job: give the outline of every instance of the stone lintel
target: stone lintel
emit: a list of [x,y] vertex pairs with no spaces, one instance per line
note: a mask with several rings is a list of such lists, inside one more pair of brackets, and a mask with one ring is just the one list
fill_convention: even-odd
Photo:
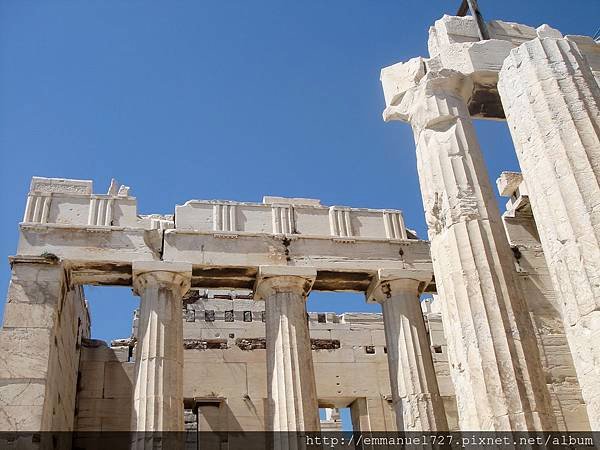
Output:
[[[132,286],[132,270],[130,264],[112,262],[69,262],[65,265],[68,270],[70,285]],[[258,272],[258,267],[242,267],[194,265],[191,284],[193,288],[208,289],[244,289],[253,290]],[[358,268],[347,270],[317,270],[317,276],[313,285],[313,290],[326,291],[343,291],[366,292],[377,269],[362,269]],[[431,280],[425,291],[430,292],[435,292],[435,283]],[[431,265],[427,265],[430,269],[423,269],[429,276],[430,281],[432,277]]]
[[349,242],[340,242],[325,236],[299,236],[286,240],[276,236],[241,233],[233,240],[219,238],[212,233],[167,230],[163,233],[165,246],[162,252],[161,234],[157,230],[125,229],[98,230],[85,227],[56,227],[52,225],[41,225],[35,228],[21,229],[21,238],[18,253],[10,261],[50,263],[61,261],[68,272],[70,285],[86,284],[132,286],[132,261],[145,261],[157,263],[161,255],[164,262],[185,262],[193,265],[192,285],[201,288],[253,288],[259,266],[314,267],[318,272],[314,289],[330,291],[366,291],[374,274],[380,268],[421,270],[432,274],[432,266],[428,242],[414,239],[406,240],[356,238]]
[[[480,41],[475,20],[472,16],[456,16],[444,15],[443,17],[435,21],[434,25],[429,29],[429,40],[428,42],[429,52],[432,57],[438,54],[445,47],[459,43],[470,43]],[[514,46],[518,46],[524,42],[531,40],[537,37],[541,38],[552,37],[562,37],[561,32],[546,24],[541,25],[537,29],[527,25],[499,20],[491,20],[487,24],[490,40],[498,40],[507,42]]]
[[300,293],[305,299],[310,291],[317,275],[316,269],[312,267],[290,266],[260,266],[255,285],[255,294],[254,298],[257,300],[264,300],[275,292],[287,292]]
[[374,277],[365,295],[367,303],[380,303],[391,297],[391,293],[388,288],[383,288],[383,285],[393,283],[392,289],[399,289],[414,290],[415,295],[420,294],[432,281],[432,274],[425,271],[393,269],[379,269]]
[[156,260],[162,249],[162,233],[158,230],[149,230],[133,228],[126,228],[118,229],[106,227],[100,228],[72,226],[58,227],[54,225],[35,224],[34,226],[21,226],[17,252],[17,256],[29,256],[54,255],[64,261],[100,261],[125,262],[130,264],[134,260]]
[[505,59],[514,46],[510,42],[496,39],[483,41],[454,43],[442,48],[439,54],[434,56],[426,62],[428,70],[444,68],[459,71],[476,79],[480,77],[493,74],[497,74],[500,70]]
[[164,237],[164,245],[163,260],[186,261],[198,266],[229,267],[256,267],[264,265],[299,266],[315,267],[318,271],[374,272],[380,268],[409,268],[431,270],[431,262],[428,242],[413,240],[401,241],[354,239],[350,242],[340,242],[328,237],[318,237],[298,236],[293,239],[284,240],[275,236],[239,234],[235,239],[235,243],[207,233],[189,233],[176,230],[166,230]]

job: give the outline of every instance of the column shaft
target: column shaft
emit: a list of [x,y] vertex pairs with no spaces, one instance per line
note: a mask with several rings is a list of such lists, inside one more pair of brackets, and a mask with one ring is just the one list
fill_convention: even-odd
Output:
[[440,396],[426,330],[418,296],[419,280],[400,279],[391,281],[385,281],[380,285],[381,292],[375,297],[382,305],[391,386],[398,431],[447,431],[448,427],[443,402]]
[[164,431],[184,431],[183,412],[183,366],[182,295],[190,288],[191,264],[152,263],[134,263],[134,287],[140,298],[140,313],[135,368],[134,406],[132,418],[132,429],[145,432]]
[[[268,429],[274,431],[318,431],[320,427],[314,370],[305,303],[307,294],[317,272],[311,271],[310,275],[296,269],[297,275],[283,275],[269,276],[269,269],[261,268],[261,274],[257,283],[257,298],[264,299],[266,314],[267,376],[269,403],[268,417],[269,421]],[[292,439],[286,445],[294,447],[298,444]]]
[[458,72],[443,70],[427,73],[412,92],[412,100],[408,116],[415,136],[419,177],[431,243],[431,251],[438,290],[442,299],[442,313],[448,340],[449,361],[455,389],[461,428],[467,430],[553,430],[555,425],[533,328],[525,302],[516,285],[513,260],[473,126],[465,100],[472,90],[471,82]]
[[587,62],[574,43],[566,39],[534,39],[511,51],[500,73],[498,87],[524,178],[529,190],[529,197],[553,284],[561,300],[565,328],[592,428],[600,430],[600,362],[600,235],[600,105],[600,89]]
[[279,293],[265,299],[266,315],[267,361],[268,390],[272,403],[273,410],[269,417],[273,420],[271,429],[281,431],[313,431],[319,429],[318,409],[310,340],[308,330],[304,300],[300,295],[293,293]]

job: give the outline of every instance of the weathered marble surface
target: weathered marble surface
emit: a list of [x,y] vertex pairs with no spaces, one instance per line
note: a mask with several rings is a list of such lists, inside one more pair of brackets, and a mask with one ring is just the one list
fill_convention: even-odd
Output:
[[600,337],[600,212],[597,207],[600,200],[600,90],[587,59],[583,56],[577,44],[568,39],[545,38],[531,40],[512,50],[500,73],[499,89],[522,171],[548,267],[561,304],[565,326],[592,428],[600,430],[600,348],[597,344]]
[[591,430],[586,410],[562,318],[562,305],[554,288],[546,262],[530,203],[528,190],[521,174],[513,172],[503,172],[497,181],[498,188],[502,196],[509,197],[503,219],[508,238],[515,257],[515,265],[520,286],[525,296],[530,314],[533,322],[551,399],[559,430]]
[[408,431],[440,431],[449,430],[442,398],[439,391],[419,299],[420,289],[423,282],[416,277],[412,279],[402,278],[401,274],[388,271],[380,271],[367,295],[382,305],[392,395],[397,421],[397,429]]
[[7,297],[3,326],[0,332],[0,431],[35,431],[44,430],[73,431],[80,342],[89,335],[89,318],[81,286],[69,287],[65,279],[64,268],[60,263],[39,258],[12,258],[12,274]]
[[[479,41],[473,18],[444,16],[429,31],[429,58],[416,58],[381,70],[386,107],[384,119],[411,122],[417,144],[418,166],[436,276],[434,283],[429,244],[406,229],[401,211],[321,205],[320,200],[266,196],[262,203],[192,200],[175,208],[175,214],[140,215],[129,188],[112,180],[107,194],[94,194],[91,181],[33,177],[26,204],[0,340],[0,427],[9,430],[125,430],[181,430],[190,426],[191,404],[199,406],[196,428],[218,423],[219,429],[318,429],[317,405],[328,408],[350,406],[356,430],[430,429],[455,428],[457,414],[464,429],[574,430],[600,427],[600,379],[598,283],[599,251],[597,204],[600,198],[596,159],[600,154],[600,45],[586,36],[565,36],[545,24],[537,28],[499,21],[488,22],[491,40]],[[142,307],[134,323],[137,351],[131,352],[135,339],[122,339],[112,349],[89,341],[89,318],[81,286],[85,284],[133,286],[142,298]],[[516,173],[504,175],[498,186],[510,198],[502,223],[494,201],[471,118],[505,119],[510,123],[525,181]],[[309,289],[363,291],[383,303],[385,331],[374,314],[311,315],[307,327],[304,305],[306,293]],[[203,298],[201,306],[185,292],[190,288],[231,288],[234,299]],[[437,301],[420,305],[427,311],[424,325],[415,296],[402,289],[409,284],[413,291],[438,290]],[[402,414],[395,426],[392,402]],[[202,386],[188,381],[203,374]],[[262,310],[253,295],[266,301]],[[81,391],[75,392],[79,370]]]
[[[563,303],[574,305],[575,314],[564,312],[565,330],[557,322],[557,311],[552,311],[552,292],[548,292],[548,274],[541,249],[534,251],[515,246],[513,259],[506,252],[508,245],[498,234],[499,218],[495,212],[481,215],[494,231],[491,245],[500,253],[485,265],[498,264],[506,280],[509,298],[517,298],[513,315],[519,322],[525,303],[519,298],[527,295],[545,371],[550,375],[553,407],[559,428],[587,429],[586,418],[582,415],[577,383],[560,377],[569,372],[569,357],[559,356],[553,362],[551,355],[563,354],[565,334],[568,338],[591,421],[600,416],[594,405],[600,397],[592,379],[598,380],[599,358],[591,347],[596,323],[593,294],[584,293],[586,284],[592,287],[595,274],[585,281],[579,279],[595,271],[594,252],[600,252],[599,243],[593,240],[593,230],[584,227],[600,197],[595,191],[594,156],[598,146],[598,81],[600,77],[600,45],[587,36],[565,36],[548,25],[534,27],[498,21],[487,22],[490,40],[480,41],[474,18],[443,16],[429,31],[429,58],[417,58],[382,69],[381,77],[386,105],[383,119],[408,121],[412,124],[419,155],[421,147],[439,151],[436,157],[418,159],[425,207],[428,220],[438,291],[443,294],[445,281],[440,278],[437,242],[432,235],[450,224],[470,223],[479,212],[469,200],[483,192],[486,206],[493,204],[485,171],[465,123],[471,118],[508,119],[526,183],[518,183],[518,176],[506,176],[501,181],[501,192],[513,195],[507,205],[509,211],[534,210],[541,220],[524,225],[508,213],[504,222],[513,243],[539,232],[546,259],[556,259],[548,264],[556,292],[567,290],[572,299]],[[546,429],[550,415],[545,393],[531,388],[525,396],[533,395],[541,413],[539,424]],[[458,243],[467,236],[469,243],[459,245],[461,263],[465,261],[466,248],[480,253],[483,249],[473,241],[475,229],[462,238],[455,236]],[[530,326],[522,322],[518,327],[527,356],[533,349]],[[517,354],[521,366],[533,371],[536,386],[542,382],[537,362],[532,365]],[[571,238],[550,231],[551,246],[544,230],[546,221],[553,230],[572,228]],[[447,82],[446,94],[440,88],[444,78],[451,78],[452,72],[464,82],[459,86]],[[466,156],[474,167],[461,175],[459,161]],[[570,330],[579,319],[580,333],[576,338]],[[447,161],[438,156],[454,145]],[[460,404],[461,393],[457,391],[460,416],[468,406]],[[463,107],[452,101],[452,95],[462,98]],[[444,205],[446,187],[450,192],[449,205]],[[512,282],[513,263],[520,272]],[[450,361],[452,366],[452,340],[449,335]],[[526,266],[534,279],[523,275]],[[561,265],[560,276],[553,265]],[[449,264],[447,253],[441,263]],[[522,427],[517,420],[509,426]],[[461,193],[462,185],[470,187]],[[442,298],[442,306],[450,301]]]
[[[131,430],[152,432],[159,431],[184,431],[183,410],[183,350],[182,296],[189,290],[192,270],[191,264],[182,263],[150,262],[141,261],[133,263],[134,290],[140,297],[140,312],[136,347],[135,382],[131,423]],[[141,440],[136,448],[145,448],[148,444]]]
[[401,97],[398,104],[387,107],[384,116],[387,120],[402,120],[410,123],[415,137],[417,153],[417,167],[429,233],[437,290],[440,295],[444,323],[461,325],[446,328],[452,378],[454,382],[461,428],[475,430],[551,430],[557,426],[551,408],[533,327],[528,316],[525,300],[516,283],[512,256],[501,221],[468,108],[467,101],[472,92],[473,81],[458,71],[443,69],[438,72],[428,72]]
[[[305,305],[308,294],[316,277],[316,270],[305,268],[282,268],[275,266],[261,266],[255,289],[257,299],[265,302],[265,318],[267,359],[268,421],[267,429],[277,431],[320,431],[315,375]],[[276,449],[293,448],[293,442],[289,442],[286,433],[274,436]]]
[[[24,221],[20,225],[20,233],[17,254],[36,256],[44,254],[69,261],[72,280],[78,284],[131,285],[131,265],[133,261],[166,261],[191,263],[198,269],[192,281],[197,287],[244,288],[252,287],[259,265],[301,266],[312,267],[321,272],[317,285],[320,290],[366,290],[371,276],[380,268],[404,268],[411,270],[432,271],[428,243],[419,239],[406,229],[401,211],[320,205],[320,200],[266,196],[261,203],[192,200],[175,208],[176,215],[138,215],[136,198],[130,196],[129,189],[114,182],[106,195],[100,196],[92,193],[91,181],[44,179],[44,185],[56,186],[49,193],[32,190],[29,194]],[[64,186],[72,184],[78,187],[83,182],[86,190],[65,191]]]

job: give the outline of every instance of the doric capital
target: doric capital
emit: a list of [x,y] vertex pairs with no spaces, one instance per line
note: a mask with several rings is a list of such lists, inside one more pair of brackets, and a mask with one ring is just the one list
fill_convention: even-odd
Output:
[[180,297],[189,290],[191,285],[192,265],[188,263],[153,261],[134,261],[132,267],[132,273],[134,292],[139,296],[147,287],[167,287],[174,290]]
[[447,69],[440,69],[442,70],[428,72],[422,79],[419,84],[424,95],[429,96],[457,96],[466,101],[470,98],[473,90],[473,80],[468,76],[455,70]]
[[473,82],[471,78],[457,71],[446,69],[428,72],[420,79],[418,83],[407,89],[396,103],[388,105],[383,114],[384,121],[398,120],[408,122],[415,128],[419,129],[438,122],[447,117],[468,116],[467,102],[473,92]]
[[316,269],[309,267],[281,266],[260,266],[255,285],[255,299],[263,300],[277,293],[293,293],[300,294],[304,299],[308,295],[316,277]]
[[381,303],[393,297],[408,295],[418,296],[427,283],[431,282],[432,276],[432,272],[396,269],[379,269],[366,293],[366,298],[368,303]]

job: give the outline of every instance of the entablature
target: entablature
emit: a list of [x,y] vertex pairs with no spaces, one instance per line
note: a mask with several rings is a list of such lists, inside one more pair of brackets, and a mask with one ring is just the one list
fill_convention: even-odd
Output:
[[[107,195],[93,195],[91,181],[40,178],[34,177],[28,198],[25,219],[20,225],[20,234],[16,258],[53,258],[62,262],[69,270],[71,283],[76,284],[131,285],[131,266],[134,261],[155,261],[192,263],[192,287],[204,288],[252,289],[260,266],[286,266],[315,268],[317,275],[312,289],[338,291],[366,291],[373,277],[380,268],[423,272],[428,279],[432,279],[432,267],[428,242],[417,239],[406,229],[401,211],[321,205],[319,200],[266,197],[262,203],[193,200],[176,207],[174,215],[137,215],[136,198],[129,196],[129,188],[120,187],[113,181]],[[42,184],[46,191],[37,189]]]

